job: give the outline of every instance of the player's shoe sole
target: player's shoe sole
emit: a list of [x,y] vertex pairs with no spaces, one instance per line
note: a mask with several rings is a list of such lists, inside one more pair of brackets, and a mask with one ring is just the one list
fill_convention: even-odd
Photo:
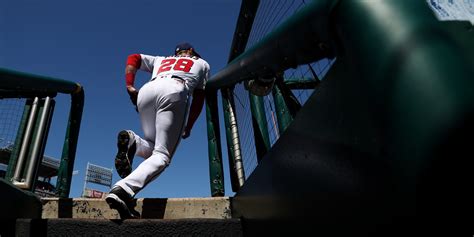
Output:
[[130,211],[130,210],[125,202],[119,198],[116,194],[112,193],[109,193],[105,199],[110,208],[113,209],[117,210],[119,214],[121,219],[125,219],[132,218],[134,217]]
[[129,144],[131,139],[133,139],[131,134],[127,131],[123,130],[118,135],[118,139],[117,144],[118,152],[115,159],[115,167],[120,177],[124,178],[130,174],[132,170],[132,165],[134,156],[136,149],[136,144],[135,140],[130,146]]

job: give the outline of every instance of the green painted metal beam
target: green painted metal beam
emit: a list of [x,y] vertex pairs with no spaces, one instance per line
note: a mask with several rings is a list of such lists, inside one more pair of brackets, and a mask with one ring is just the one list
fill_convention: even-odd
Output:
[[0,89],[0,99],[9,98],[32,98],[36,97],[43,98],[48,97],[53,98],[57,96],[57,93],[55,92],[50,92],[26,91],[22,91],[10,90]]
[[245,176],[243,168],[239,133],[238,128],[235,111],[235,106],[233,92],[233,88],[225,88],[221,90],[224,115],[225,128],[226,132],[227,149],[228,153],[230,175],[231,181],[232,191],[237,192],[244,182]]
[[284,80],[283,75],[277,75],[275,85],[272,90],[272,94],[274,99],[274,103],[277,117],[279,131],[280,135],[282,134],[291,123],[301,107],[301,105],[296,97],[292,92],[290,88],[286,83],[288,81]]
[[319,81],[309,78],[289,78],[291,79],[286,78],[284,82],[286,86],[290,88],[291,89],[297,89],[295,90],[302,89],[315,89],[320,83]]
[[69,196],[73,170],[76,153],[77,146],[82,115],[84,103],[84,92],[81,87],[79,91],[71,95],[71,105],[65,139],[63,147],[62,156],[58,173],[57,184],[56,186],[59,196],[65,198]]
[[0,91],[5,90],[12,91],[20,93],[26,92],[49,93],[56,93],[58,92],[68,94],[72,94],[77,93],[83,88],[78,84],[73,82],[55,78],[37,75],[0,68]]
[[206,108],[207,128],[208,144],[209,164],[210,182],[211,194],[213,197],[225,195],[222,156],[220,136],[220,131],[218,114],[218,110],[217,91],[206,90]]
[[274,86],[272,90],[272,95],[273,97],[276,114],[278,125],[279,134],[283,133],[286,129],[288,125],[292,122],[293,118],[289,112],[288,108],[286,104],[281,91],[279,87],[278,86]]
[[260,0],[242,0],[242,2],[238,19],[231,46],[231,49],[228,62],[230,62],[243,53],[247,45],[248,39],[250,35],[255,17],[259,6]]
[[291,117],[294,118],[302,106],[298,99],[291,90],[292,88],[287,85],[284,80],[282,76],[278,78],[277,79],[275,84],[276,86],[275,87],[279,89],[281,93],[284,100],[286,106]]
[[[229,165],[232,190],[236,193],[243,184],[245,180],[245,176],[240,146],[240,141],[238,128],[236,119],[234,99],[233,90],[233,86],[225,88],[221,88],[226,136]],[[245,50],[247,43],[258,8],[260,1],[258,0],[242,0],[242,2],[232,43],[228,62],[230,62],[238,56]]]
[[84,91],[82,86],[77,83],[60,79],[26,73],[0,68],[0,78],[2,83],[0,83],[0,97],[5,96],[12,96],[16,93],[19,95],[25,94],[36,95],[55,95],[59,93],[71,94],[71,105],[62,156],[58,173],[57,188],[58,195],[61,197],[68,197],[69,195],[73,169],[81,121],[84,102]]
[[334,43],[329,28],[329,15],[332,8],[336,5],[338,1],[324,0],[313,1],[304,8],[284,22],[276,29],[269,34],[258,43],[240,55],[208,81],[207,88],[221,88],[226,86],[230,86],[238,82],[251,79],[260,76],[268,76],[302,64],[306,64],[324,58],[331,58],[335,57]]
[[250,105],[252,117],[252,122],[254,134],[254,138],[256,149],[257,161],[260,162],[265,154],[269,151],[271,147],[269,138],[268,127],[266,119],[263,97],[254,95],[249,92]]

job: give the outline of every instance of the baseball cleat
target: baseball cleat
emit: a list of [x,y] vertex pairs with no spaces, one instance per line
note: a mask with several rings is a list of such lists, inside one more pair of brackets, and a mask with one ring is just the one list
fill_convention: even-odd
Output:
[[121,219],[136,218],[140,218],[131,211],[130,207],[132,203],[132,197],[124,190],[119,186],[115,186],[106,197],[105,199],[110,208],[113,209],[117,210],[119,214]]
[[134,136],[132,133],[126,130],[124,130],[118,133],[118,140],[117,144],[118,152],[115,159],[115,167],[120,177],[124,178],[129,175],[132,171],[132,166],[134,155],[136,151],[136,144]]

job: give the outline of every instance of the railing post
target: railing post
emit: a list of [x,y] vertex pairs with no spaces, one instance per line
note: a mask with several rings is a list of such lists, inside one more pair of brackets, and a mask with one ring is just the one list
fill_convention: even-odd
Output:
[[[236,193],[245,182],[245,174],[243,164],[243,158],[241,152],[235,108],[233,93],[233,84],[231,88],[221,89],[223,104],[226,133],[231,181],[232,189]],[[238,19],[231,46],[231,51],[229,57],[228,63],[233,60],[245,50],[247,43],[258,8],[260,0],[242,0],[242,2]]]
[[[66,136],[63,148],[62,158],[58,172],[57,189],[57,193],[59,197],[68,197],[69,194],[76,151],[84,102],[84,91],[81,85],[72,82],[53,78],[18,72],[0,68],[0,76],[2,80],[0,87],[1,92],[11,96],[14,93],[24,93],[36,96],[41,95],[50,96],[59,92],[71,94],[71,105]],[[26,135],[21,139],[25,140]],[[20,158],[22,152],[20,149]],[[28,128],[25,130],[28,132]]]
[[32,145],[29,162],[25,176],[25,180],[29,190],[33,192],[35,190],[38,172],[39,168],[44,156],[44,152],[49,131],[52,119],[55,103],[54,99],[50,97],[46,97],[42,103],[42,107],[39,115],[37,123],[36,134],[33,141],[32,140]]
[[54,100],[48,96],[44,100],[36,96],[32,103],[31,108],[29,114],[25,114],[28,119],[25,121],[25,125],[20,125],[20,130],[25,131],[17,140],[18,142],[15,147],[16,151],[12,152],[13,156],[10,162],[10,173],[14,172],[11,176],[10,181],[17,187],[31,191],[34,191],[37,176],[37,172],[42,159],[52,116],[52,112],[54,108]]
[[206,112],[207,124],[208,146],[209,162],[210,182],[211,194],[213,197],[220,196],[224,196],[225,192],[224,187],[224,181],[222,159],[222,155],[220,139],[220,134],[218,113],[217,96],[217,90],[206,91]]
[[263,97],[258,96],[254,95],[249,92],[250,105],[252,117],[252,122],[254,134],[255,143],[257,156],[257,161],[260,162],[263,157],[267,152],[270,148],[270,143],[267,123],[265,114],[265,110],[264,106]]
[[23,182],[21,181],[24,165],[27,161],[28,157],[28,150],[30,143],[31,145],[31,140],[34,135],[34,131],[38,108],[39,106],[39,98],[35,97],[29,114],[26,126],[25,133],[21,141],[19,153],[16,164],[14,168],[14,174],[12,179],[12,183],[19,182]]
[[265,77],[272,73],[283,71],[287,69],[296,67],[297,65],[306,64],[325,58],[334,58],[336,54],[335,45],[335,41],[332,39],[333,35],[329,29],[331,25],[328,21],[328,15],[331,11],[337,5],[339,1],[327,0],[321,0],[317,1],[312,1],[305,7],[283,22],[276,28],[255,44],[230,62],[226,67],[214,75],[208,82],[206,86],[210,89],[216,89],[236,84],[236,83],[258,77]]
[[68,124],[65,141],[63,147],[62,156],[58,173],[57,184],[56,186],[59,197],[66,198],[69,196],[71,182],[73,169],[75,158],[77,145],[84,102],[84,90],[80,86],[77,92],[71,94],[71,99],[72,99],[70,112]]
[[290,89],[299,89],[297,90],[306,89],[314,89],[319,86],[320,82],[311,78],[292,79],[288,79],[288,77],[284,82],[285,86],[289,88]]
[[226,137],[229,162],[230,175],[231,179],[232,190],[236,193],[245,182],[245,175],[244,171],[242,158],[240,144],[240,140],[237,123],[235,111],[235,107],[233,93],[233,88],[225,88],[221,90],[222,95],[222,99],[224,114],[225,127],[226,131]]
[[280,134],[282,134],[286,129],[292,121],[297,112],[301,107],[300,103],[298,101],[291,91],[284,82],[282,77],[277,77],[275,85],[273,88],[272,93],[274,99],[275,107]]

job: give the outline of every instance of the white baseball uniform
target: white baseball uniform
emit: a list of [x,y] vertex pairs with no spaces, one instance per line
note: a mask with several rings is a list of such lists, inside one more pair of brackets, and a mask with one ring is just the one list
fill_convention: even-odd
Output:
[[164,169],[168,166],[181,137],[186,120],[189,103],[189,98],[195,89],[204,89],[206,83],[210,72],[210,66],[206,61],[198,57],[182,56],[171,56],[167,57],[157,56],[152,56],[140,54],[141,62],[139,69],[145,71],[152,73],[151,80],[140,88],[138,96],[137,105],[144,134],[143,138],[133,133],[136,143],[136,154],[146,159],[129,175],[115,184],[121,187],[128,193],[133,196],[150,182],[159,176]]

